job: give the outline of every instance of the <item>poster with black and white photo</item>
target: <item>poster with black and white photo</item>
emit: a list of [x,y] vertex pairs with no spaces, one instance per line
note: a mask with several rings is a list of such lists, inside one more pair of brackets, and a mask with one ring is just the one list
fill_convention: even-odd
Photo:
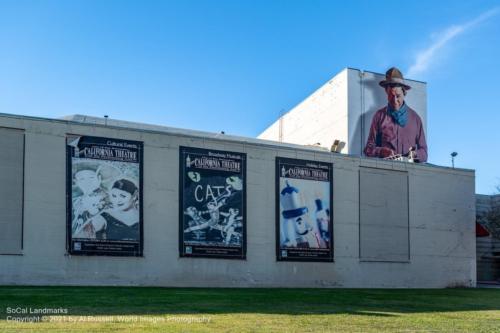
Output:
[[277,261],[333,261],[333,190],[332,163],[283,158],[277,157],[276,162],[276,227]]
[[179,210],[180,224],[179,228],[180,256],[185,257],[199,257],[237,259],[244,259],[246,254],[246,154],[234,152],[195,148],[185,147],[180,147],[180,198]]
[[68,250],[70,254],[77,255],[138,256],[142,256],[143,244],[142,179],[143,142],[86,136],[68,135],[67,140],[67,224]]

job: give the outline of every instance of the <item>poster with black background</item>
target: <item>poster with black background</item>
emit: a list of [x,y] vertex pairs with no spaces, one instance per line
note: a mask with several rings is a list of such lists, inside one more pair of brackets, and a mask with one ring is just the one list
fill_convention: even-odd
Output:
[[142,178],[143,142],[87,136],[68,135],[67,140],[67,225],[68,253],[75,255],[138,256],[142,256],[143,246]]
[[333,192],[332,163],[283,158],[277,157],[276,162],[276,227],[277,261],[333,261]]
[[246,154],[233,152],[185,147],[180,147],[180,174],[179,237],[180,257],[197,257],[237,259],[244,259],[246,254]]

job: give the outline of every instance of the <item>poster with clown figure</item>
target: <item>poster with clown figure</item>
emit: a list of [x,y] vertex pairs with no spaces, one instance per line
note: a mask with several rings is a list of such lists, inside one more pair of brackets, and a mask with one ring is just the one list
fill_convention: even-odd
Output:
[[329,262],[333,261],[333,191],[332,164],[323,162],[301,160],[276,157],[276,224],[277,261],[324,261]]
[[138,256],[142,256],[143,246],[142,192],[142,177],[143,143],[135,141],[86,136],[68,135],[67,141],[67,247],[70,254],[79,255]]
[[180,147],[180,172],[179,225],[180,257],[199,257],[237,259],[245,259],[246,249],[246,154],[233,152],[187,147]]

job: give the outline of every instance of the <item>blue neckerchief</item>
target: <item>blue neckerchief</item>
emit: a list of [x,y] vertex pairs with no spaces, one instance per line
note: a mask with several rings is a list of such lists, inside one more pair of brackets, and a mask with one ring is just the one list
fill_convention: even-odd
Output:
[[407,113],[408,108],[405,102],[399,110],[397,110],[393,109],[390,105],[388,105],[387,110],[389,115],[391,116],[395,123],[396,123],[402,127],[403,127],[407,124],[408,118],[408,111]]

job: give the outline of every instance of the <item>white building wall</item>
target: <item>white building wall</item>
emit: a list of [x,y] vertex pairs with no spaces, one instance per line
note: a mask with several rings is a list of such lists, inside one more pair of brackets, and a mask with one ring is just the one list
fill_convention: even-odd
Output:
[[[330,148],[336,138],[337,139],[347,143],[348,139],[347,88],[348,76],[348,70],[345,69],[291,110],[281,117],[281,126],[279,119],[257,137],[263,139],[305,145],[311,145],[319,143],[321,147]],[[280,140],[280,125],[282,128],[282,140]]]
[[[474,171],[388,161],[348,157],[303,147],[253,139],[243,139],[189,131],[146,131],[98,125],[91,126],[74,122],[50,120],[2,115],[0,119],[0,127],[24,129],[26,134],[25,167],[24,245],[21,255],[0,255],[0,284],[63,285],[119,285],[209,287],[422,287],[476,286],[474,221],[475,217]],[[144,257],[70,256],[65,249],[66,231],[65,137],[68,133],[144,141]],[[178,247],[179,145],[243,152],[247,154],[247,260],[235,260],[192,258],[180,258]],[[315,160],[334,163],[334,263],[276,262],[275,246],[275,160],[277,156]],[[384,262],[361,262],[359,256],[359,166],[408,172],[409,190],[410,259],[408,263]]]

